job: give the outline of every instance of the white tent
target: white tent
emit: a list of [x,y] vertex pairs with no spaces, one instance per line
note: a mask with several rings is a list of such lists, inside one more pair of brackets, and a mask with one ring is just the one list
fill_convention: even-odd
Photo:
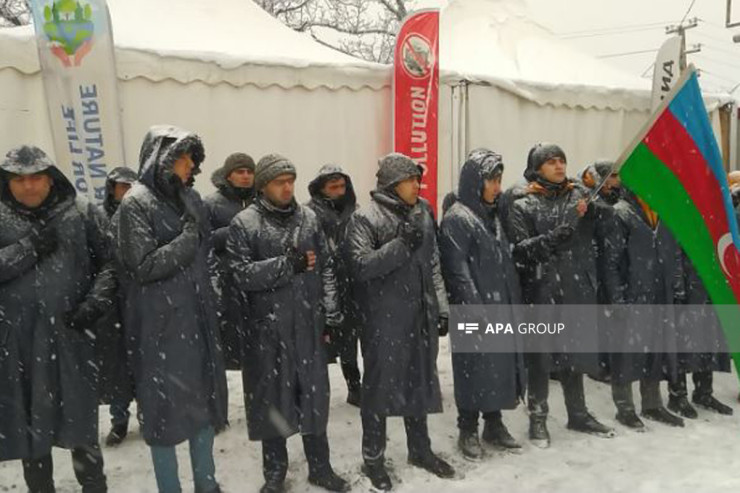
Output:
[[[154,123],[173,123],[200,133],[206,145],[206,175],[231,152],[246,151],[256,158],[269,152],[282,152],[298,164],[300,198],[306,199],[305,185],[322,164],[332,161],[342,164],[354,177],[362,201],[373,185],[377,157],[391,149],[391,69],[387,66],[363,62],[320,45],[306,35],[292,31],[247,0],[177,0],[108,0],[114,32],[127,164],[134,167],[140,143],[147,128]],[[472,147],[487,145],[503,153],[508,165],[507,182],[519,178],[528,148],[537,141],[550,140],[563,144],[574,167],[601,156],[616,156],[647,117],[649,105],[648,83],[623,74],[558,42],[548,31],[529,20],[520,0],[456,0],[443,10],[441,24],[440,195],[451,189],[460,159]],[[53,149],[32,27],[0,29],[0,153],[19,143],[31,142]],[[201,178],[198,187],[207,192],[211,184]]]

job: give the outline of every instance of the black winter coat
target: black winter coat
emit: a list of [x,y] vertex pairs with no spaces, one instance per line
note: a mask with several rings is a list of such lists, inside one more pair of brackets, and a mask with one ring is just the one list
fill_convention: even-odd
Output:
[[[405,204],[388,192],[374,191],[369,207],[356,211],[349,223],[347,237],[347,255],[351,271],[356,283],[363,324],[361,343],[364,364],[362,406],[362,412],[384,416],[420,416],[443,411],[436,363],[438,352],[438,322],[440,315],[448,315],[448,305],[439,263],[439,256],[434,221],[429,204],[422,200],[412,207]],[[411,214],[421,215],[423,228],[423,244],[413,252],[398,235],[403,223],[408,221]]]
[[[203,150],[198,137],[173,127],[159,126],[150,130],[145,139],[140,157],[139,181],[126,195],[119,209],[118,248],[128,279],[124,280],[126,305],[124,323],[133,348],[132,365],[136,381],[136,397],[142,417],[142,431],[146,444],[154,446],[172,446],[189,439],[205,427],[223,428],[226,424],[227,392],[224,367],[219,338],[216,299],[211,284],[211,246],[207,212],[196,192],[188,187],[176,196],[166,185],[172,182],[172,164],[183,152],[190,152],[198,165],[202,160]],[[198,231],[184,229],[185,199],[199,224]]]
[[[98,443],[98,401],[96,383],[94,325],[79,332],[66,326],[65,315],[85,303],[101,316],[112,306],[115,289],[115,282],[105,242],[106,219],[99,209],[82,198],[77,198],[73,186],[55,166],[43,168],[55,179],[52,191],[55,198],[40,215],[21,208],[11,197],[7,186],[8,174],[0,169],[0,322],[0,461],[36,458],[49,454],[52,446],[71,448]],[[30,242],[31,229],[41,226],[42,222],[56,229],[59,246],[50,254],[40,257]]]
[[[279,210],[265,199],[259,198],[256,203],[237,215],[230,227],[227,243],[229,266],[235,288],[241,292],[250,314],[244,329],[245,339],[243,375],[249,437],[256,441],[289,436],[296,433],[321,435],[325,432],[328,419],[330,394],[325,347],[323,336],[327,316],[338,323],[342,320],[338,310],[332,257],[315,215],[309,208],[295,204],[287,210]],[[315,270],[295,274],[286,254],[291,247],[303,252],[311,250],[318,256]]]
[[[481,193],[484,181],[480,162],[469,160],[462,168],[459,184],[458,200],[451,206],[442,219],[440,230],[440,247],[442,271],[450,305],[521,304],[521,295],[518,275],[513,262],[508,241],[493,206],[487,207],[481,203]],[[514,347],[511,353],[452,353],[452,359],[456,405],[459,409],[485,412],[515,408],[524,390],[526,381],[522,354],[521,340],[519,347]]]

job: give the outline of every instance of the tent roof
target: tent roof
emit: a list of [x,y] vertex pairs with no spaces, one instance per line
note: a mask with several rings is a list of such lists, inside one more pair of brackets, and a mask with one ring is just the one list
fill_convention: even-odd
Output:
[[[118,75],[122,79],[142,77],[155,81],[170,79],[183,83],[199,81],[209,84],[227,83],[239,87],[245,85],[318,88],[381,88],[391,85],[390,66],[366,62],[325,47],[306,34],[295,32],[248,0],[178,0],[176,8],[165,0],[108,0],[115,38]],[[461,80],[494,85],[538,104],[574,107],[648,110],[650,106],[650,81],[623,72],[602,61],[577,51],[531,19],[522,0],[453,0],[442,9],[440,57],[442,80],[449,83]],[[0,30],[0,68],[11,67],[28,74],[39,72],[39,65],[32,25]]]
[[[320,86],[357,88],[365,86],[380,87],[388,85],[389,73],[387,66],[367,62],[338,52],[315,41],[307,34],[297,32],[284,25],[250,0],[178,0],[174,2],[159,0],[108,0],[116,47],[118,75],[122,79],[143,77],[156,81],[172,79],[185,83],[197,80],[211,84],[223,82],[238,86],[252,84],[264,87],[274,85],[285,87],[301,86],[312,88]],[[0,29],[0,68],[11,66],[27,74],[40,71],[32,25],[18,28]],[[221,70],[213,70],[216,64]]]

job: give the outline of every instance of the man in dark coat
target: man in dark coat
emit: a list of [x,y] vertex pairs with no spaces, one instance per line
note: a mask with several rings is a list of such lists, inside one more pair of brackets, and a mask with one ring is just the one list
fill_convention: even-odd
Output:
[[[441,265],[450,304],[469,305],[499,304],[510,305],[521,304],[519,279],[510,252],[509,244],[497,215],[497,205],[504,165],[501,156],[487,149],[478,149],[471,152],[462,168],[458,185],[457,201],[445,214],[441,223],[440,240]],[[515,409],[521,397],[525,383],[523,359],[520,346],[509,353],[452,353],[455,396],[458,411],[459,447],[465,457],[475,460],[483,457],[478,435],[478,418],[482,413],[485,423],[482,440],[503,448],[519,448],[520,446],[509,433],[502,420],[501,409]]]
[[[684,290],[682,283],[678,282],[681,276],[681,268],[676,250],[677,244],[667,229],[659,222],[656,214],[632,192],[622,190],[619,201],[614,205],[621,242],[616,260],[619,281],[617,287],[608,291],[609,304],[646,305],[670,305]],[[625,426],[640,430],[645,426],[636,414],[632,390],[632,383],[639,380],[642,403],[641,415],[645,418],[673,426],[683,426],[683,420],[665,410],[660,392],[660,381],[675,372],[675,355],[668,352],[630,352],[630,346],[625,346],[623,350],[613,352],[610,361],[613,399],[617,408],[617,420]],[[675,338],[675,332],[670,325],[657,319],[651,328],[651,336],[658,346],[670,345],[666,342]],[[617,350],[619,344],[627,345],[634,340],[628,319],[618,341],[611,341],[609,345]]]
[[218,261],[218,278],[216,282],[220,292],[221,328],[221,337],[226,367],[230,370],[240,370],[242,342],[240,319],[248,315],[240,305],[239,298],[228,281],[226,253],[226,243],[229,225],[234,217],[252,203],[255,195],[254,180],[255,163],[251,156],[243,153],[234,153],[227,157],[222,167],[213,172],[211,180],[217,191],[206,197],[204,202],[208,210],[213,234],[214,251]]
[[286,438],[300,432],[309,468],[309,482],[331,491],[348,491],[349,484],[333,472],[326,430],[328,420],[330,391],[323,334],[327,325],[337,326],[341,323],[332,256],[316,215],[311,209],[296,203],[294,196],[296,168],[288,159],[274,153],[262,158],[256,167],[255,184],[258,194],[255,203],[237,215],[230,226],[227,247],[232,282],[246,300],[250,316],[246,321],[243,375],[249,436],[251,440],[262,441],[264,485],[260,491],[267,493],[283,491],[288,465]]
[[105,242],[106,220],[97,207],[76,195],[75,189],[41,149],[23,146],[9,151],[0,167],[0,327],[0,461],[22,459],[26,485],[31,493],[53,493],[54,487],[51,448],[56,446],[72,450],[74,471],[84,493],[107,492],[102,456],[98,444],[98,399],[96,385],[94,335],[95,322],[113,305],[115,282]]
[[[614,293],[621,287],[617,270],[618,258],[621,253],[620,249],[623,242],[614,207],[620,196],[619,178],[617,174],[613,172],[615,163],[607,160],[599,160],[583,169],[579,176],[580,182],[588,189],[593,198],[591,202],[593,209],[595,227],[593,244],[596,262],[597,284],[597,300],[600,305],[610,305],[610,293]],[[592,378],[605,383],[611,380],[609,365],[611,357],[610,353],[601,353],[599,357],[599,370],[597,374],[590,374]]]
[[422,170],[406,155],[391,153],[380,160],[376,188],[371,194],[372,200],[367,208],[358,210],[350,220],[347,236],[347,257],[358,291],[357,299],[361,306],[363,331],[361,337],[364,366],[361,410],[363,429],[362,450],[364,462],[363,470],[377,489],[388,490],[393,486],[383,464],[386,441],[386,417],[403,416],[406,430],[410,464],[427,470],[440,477],[453,477],[454,469],[432,452],[427,426],[427,414],[442,412],[441,396],[436,363],[440,328],[447,329],[448,305],[440,269],[434,219],[429,204],[418,196]]
[[159,491],[180,491],[175,445],[189,440],[196,493],[220,492],[216,479],[212,450],[215,431],[226,426],[227,394],[225,374],[219,339],[216,300],[212,287],[208,258],[212,249],[207,212],[198,195],[190,186],[204,157],[204,149],[198,136],[176,127],[161,125],[149,129],[141,148],[138,181],[123,199],[118,214],[118,251],[128,278],[124,281],[126,306],[124,323],[132,350],[132,365],[135,377],[136,397],[141,414],[143,438],[151,450]]
[[[593,208],[589,208],[586,202],[589,192],[566,177],[567,162],[564,151],[555,144],[538,144],[530,151],[524,176],[528,183],[525,194],[512,202],[508,215],[507,228],[521,279],[524,303],[539,305],[561,304],[568,305],[593,305],[597,304],[596,289],[596,266],[593,246],[594,228]],[[568,414],[568,429],[607,437],[613,436],[613,430],[597,421],[588,411],[585,401],[582,373],[598,373],[598,354],[546,353],[526,354],[528,374],[528,405],[530,413],[529,439],[538,447],[549,447],[550,437],[546,425],[549,392],[548,379],[550,371],[557,372],[562,385]]]
[[[134,396],[133,376],[128,360],[125,332],[121,312],[123,308],[122,288],[118,287],[116,302],[109,312],[98,324],[99,328],[96,344],[96,350],[98,357],[99,379],[98,383],[100,403],[110,405],[111,423],[112,427],[106,439],[106,445],[113,446],[120,444],[127,435],[130,415],[129,408]],[[108,230],[109,248],[113,249],[116,243],[115,232],[112,219],[125,195],[137,178],[136,172],[128,167],[117,167],[109,172],[106,182],[106,194],[101,208],[111,224]],[[111,252],[110,257],[115,259],[115,253]],[[114,227],[117,229],[117,219]]]
[[[692,402],[701,407],[728,416],[733,414],[733,409],[713,397],[713,372],[731,372],[731,363],[729,354],[720,352],[708,353],[692,353],[682,352],[677,355],[678,374],[669,383],[669,394],[668,409],[688,419],[694,419],[698,417],[696,410],[688,401],[687,373],[692,373],[694,388],[692,395]],[[682,271],[684,276],[685,299],[675,301],[691,306],[681,318],[678,325],[683,341],[697,341],[704,337],[706,342],[714,344],[724,339],[708,294],[701,279],[688,256],[681,250]]]
[[347,225],[351,216],[356,209],[356,197],[351,178],[337,165],[327,164],[320,169],[318,174],[308,186],[311,199],[306,205],[316,213],[320,225],[326,237],[334,262],[334,268],[337,285],[339,307],[343,317],[343,323],[336,327],[328,327],[329,337],[330,361],[339,355],[342,372],[348,387],[347,403],[359,407],[361,395],[360,373],[357,361],[357,351],[359,328],[357,309],[352,293],[352,283],[348,267],[344,258]]

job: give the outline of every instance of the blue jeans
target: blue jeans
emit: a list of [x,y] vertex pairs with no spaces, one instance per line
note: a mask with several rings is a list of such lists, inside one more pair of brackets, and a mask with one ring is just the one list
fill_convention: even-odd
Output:
[[[209,493],[215,491],[218,485],[215,479],[215,466],[213,456],[214,430],[211,426],[203,429],[194,437],[188,441],[196,493]],[[158,489],[160,493],[181,493],[181,488],[178,473],[178,466],[175,447],[167,447],[151,446],[151,452]]]

